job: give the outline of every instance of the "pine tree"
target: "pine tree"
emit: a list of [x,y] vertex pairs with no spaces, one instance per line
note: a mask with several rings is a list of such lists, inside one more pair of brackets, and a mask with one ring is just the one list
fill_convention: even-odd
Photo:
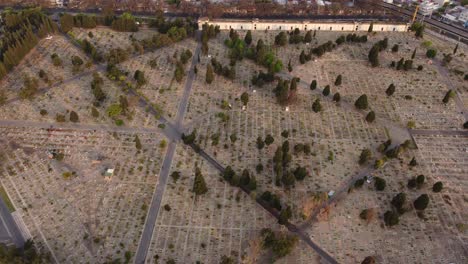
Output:
[[311,90],[315,90],[317,87],[317,81],[315,80],[314,79],[311,83],[310,88]]
[[335,86],[340,86],[342,82],[342,78],[341,74],[339,75],[338,75],[335,81]]
[[195,169],[195,177],[192,191],[197,195],[201,195],[207,193],[208,191],[208,187],[207,189],[206,183],[202,174],[201,175],[201,171],[197,166]]
[[138,136],[139,135],[136,135],[134,140],[136,149],[139,150],[143,149],[142,148],[142,145]]
[[366,117],[366,121],[370,123],[372,123],[375,119],[375,113],[374,111],[370,111],[367,115]]
[[322,93],[324,96],[328,96],[330,93],[330,87],[328,84],[326,87],[325,85],[324,91],[323,89]]
[[355,104],[356,108],[361,109],[359,110],[364,110],[368,108],[368,103],[367,96],[368,95],[364,94],[362,95],[356,100]]
[[321,111],[322,109],[321,102],[320,104],[320,99],[316,99],[313,103],[312,108],[315,113],[317,113]]
[[70,121],[74,123],[75,123],[79,122],[79,118],[77,113],[75,111],[71,111],[70,114]]
[[368,31],[369,33],[373,32],[373,22],[371,22],[369,26]]
[[333,97],[333,101],[338,102],[340,102],[341,98],[340,94],[338,93],[339,92],[335,93]]
[[211,64],[207,64],[206,79],[206,83],[211,84],[213,82],[214,78],[213,68],[212,68]]
[[386,93],[388,96],[392,96],[394,94],[395,90],[395,86],[392,82],[392,84],[390,84],[386,91]]
[[247,45],[250,45],[252,42],[252,34],[250,30],[248,30],[245,36],[244,40]]

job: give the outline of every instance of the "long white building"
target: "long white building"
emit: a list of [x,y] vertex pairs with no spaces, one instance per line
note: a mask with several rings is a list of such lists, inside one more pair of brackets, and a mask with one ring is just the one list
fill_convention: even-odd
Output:
[[[201,18],[197,21],[200,29],[205,24],[219,26],[221,30],[230,30],[231,28],[235,30],[283,30],[287,31],[296,29],[297,28],[301,30],[334,31],[368,31],[371,22],[350,22],[344,21],[328,22],[305,20],[280,20],[258,19],[249,20],[237,19],[217,19],[211,20],[207,18]],[[373,31],[390,31],[403,32],[408,31],[409,24],[396,22],[373,22]]]

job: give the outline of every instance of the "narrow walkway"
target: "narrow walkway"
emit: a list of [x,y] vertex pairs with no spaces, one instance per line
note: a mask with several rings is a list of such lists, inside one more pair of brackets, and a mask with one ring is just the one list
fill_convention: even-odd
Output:
[[[175,152],[177,139],[172,138],[166,153],[160,173],[159,181],[155,189],[145,223],[142,234],[135,257],[135,263],[138,264],[145,262],[154,231],[154,229],[164,193],[172,162]],[[176,117],[175,130],[180,131],[182,126],[182,122],[187,108],[190,95],[194,78],[195,78],[194,68],[198,61],[198,57],[200,53],[201,46],[201,42],[199,42],[194,53],[186,81],[183,95],[181,99]],[[197,32],[198,37],[201,35]]]

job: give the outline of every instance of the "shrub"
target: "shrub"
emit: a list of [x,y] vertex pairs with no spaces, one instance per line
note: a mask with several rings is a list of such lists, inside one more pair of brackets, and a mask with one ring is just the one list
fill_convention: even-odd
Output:
[[375,177],[375,181],[374,186],[377,191],[383,191],[385,189],[386,185],[386,181],[383,179],[379,177]]
[[442,191],[443,187],[443,183],[440,181],[436,182],[433,186],[432,190],[437,193]]
[[429,203],[429,196],[426,194],[422,194],[415,200],[413,204],[416,210],[422,210],[426,209]]
[[384,214],[384,221],[387,226],[393,226],[398,224],[399,222],[399,215],[396,213],[392,211],[386,211]]
[[356,108],[361,109],[359,110],[364,110],[368,108],[368,101],[367,96],[368,95],[364,94],[362,95],[356,100],[355,104]]
[[434,58],[436,56],[437,52],[435,49],[428,49],[426,53],[426,56],[429,58]]
[[375,113],[374,111],[370,111],[367,115],[366,117],[366,121],[370,123],[372,123],[375,119]]
[[79,119],[78,115],[75,111],[71,111],[70,114],[70,121],[75,123],[78,122],[79,122]]

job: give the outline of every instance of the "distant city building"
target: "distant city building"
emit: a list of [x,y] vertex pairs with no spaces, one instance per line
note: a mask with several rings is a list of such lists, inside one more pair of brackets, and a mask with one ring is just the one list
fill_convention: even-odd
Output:
[[468,9],[464,9],[460,14],[458,18],[458,20],[463,22],[465,22],[463,23],[468,22]]
[[[198,23],[200,28],[205,24],[217,26],[222,30],[228,30],[232,29],[237,30],[282,30],[287,31],[297,29],[307,31],[307,30],[328,31],[368,31],[371,22],[362,22],[332,21],[328,22],[324,21],[294,20],[281,20],[255,19],[251,20],[233,19],[217,19],[211,20],[207,18],[199,18]],[[395,22],[374,22],[373,27],[373,31],[391,31],[404,32],[408,30],[408,24]]]
[[430,15],[436,10],[440,7],[439,4],[432,2],[428,1],[424,1],[426,2],[421,3],[419,7],[419,13],[426,16],[426,15]]

